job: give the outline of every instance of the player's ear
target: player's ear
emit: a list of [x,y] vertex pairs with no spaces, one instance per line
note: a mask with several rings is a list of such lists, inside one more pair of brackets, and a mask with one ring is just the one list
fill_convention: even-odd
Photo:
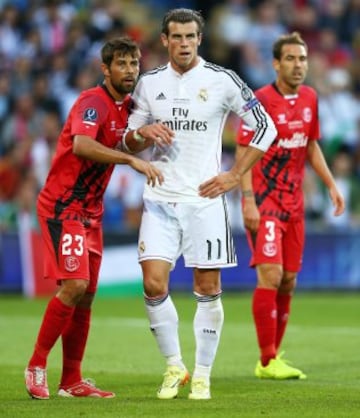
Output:
[[280,63],[279,60],[275,59],[274,58],[272,64],[275,71],[278,72],[280,67]]
[[200,46],[202,41],[202,33],[199,33],[198,38],[198,46]]
[[103,63],[102,62],[101,67],[102,71],[105,77],[108,76],[110,76],[110,71],[107,65]]
[[163,46],[167,48],[168,46],[168,39],[165,33],[162,33],[161,35],[161,39]]

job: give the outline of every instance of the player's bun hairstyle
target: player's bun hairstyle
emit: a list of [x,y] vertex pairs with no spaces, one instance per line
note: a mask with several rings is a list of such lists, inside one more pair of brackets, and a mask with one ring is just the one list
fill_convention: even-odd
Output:
[[114,38],[105,43],[101,49],[101,53],[102,61],[105,65],[110,66],[115,56],[123,56],[129,54],[133,57],[138,58],[141,56],[140,49],[138,45],[134,40],[127,36],[120,37]]
[[281,59],[282,49],[283,45],[291,44],[295,44],[299,45],[304,46],[307,51],[307,46],[306,42],[302,39],[300,33],[295,31],[290,34],[286,34],[282,35],[277,39],[273,45],[273,58],[279,60]]
[[167,37],[169,33],[169,26],[168,28],[170,22],[183,23],[181,24],[192,22],[196,22],[198,27],[198,34],[202,33],[204,28],[205,23],[200,11],[196,11],[191,9],[183,8],[173,9],[168,11],[165,15],[162,22],[162,33],[164,33]]

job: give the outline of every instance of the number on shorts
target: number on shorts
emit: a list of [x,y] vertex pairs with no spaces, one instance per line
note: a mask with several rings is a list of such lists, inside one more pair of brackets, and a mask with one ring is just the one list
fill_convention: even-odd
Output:
[[265,235],[266,241],[271,242],[273,242],[275,239],[275,222],[273,221],[267,221],[265,222],[265,226],[267,229],[267,234]]
[[[213,257],[212,251],[213,249],[213,245],[211,241],[210,240],[206,240],[207,246],[207,254],[208,260],[211,260]],[[219,239],[216,240],[217,246],[217,259],[220,259],[221,257],[221,240]]]
[[[73,251],[75,255],[79,256],[83,255],[84,250],[83,245],[83,236],[77,234],[73,236],[72,235],[67,233],[68,234],[64,234],[62,241],[62,254],[65,255],[72,255],[72,251]],[[72,248],[73,244],[74,242],[75,244],[74,248]]]

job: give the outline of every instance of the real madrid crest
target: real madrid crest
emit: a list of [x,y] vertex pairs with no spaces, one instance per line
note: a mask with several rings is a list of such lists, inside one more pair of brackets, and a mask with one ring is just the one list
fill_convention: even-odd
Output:
[[206,102],[208,99],[208,93],[206,89],[200,89],[199,94],[198,92],[198,97],[200,101]]
[[145,245],[144,241],[141,241],[139,245],[139,251],[140,253],[144,253],[145,249]]

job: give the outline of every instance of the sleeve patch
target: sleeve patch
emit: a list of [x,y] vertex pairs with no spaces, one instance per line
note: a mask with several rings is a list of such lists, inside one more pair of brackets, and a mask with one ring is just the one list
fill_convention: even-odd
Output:
[[88,108],[84,111],[83,116],[83,121],[92,122],[93,122],[97,121],[98,117],[98,113],[97,113],[96,109],[92,108]]
[[258,99],[255,97],[253,98],[246,103],[243,107],[244,112],[246,112],[250,110],[254,107],[259,103]]
[[241,91],[242,98],[246,101],[249,101],[253,96],[253,94],[251,90],[247,85],[243,85]]

